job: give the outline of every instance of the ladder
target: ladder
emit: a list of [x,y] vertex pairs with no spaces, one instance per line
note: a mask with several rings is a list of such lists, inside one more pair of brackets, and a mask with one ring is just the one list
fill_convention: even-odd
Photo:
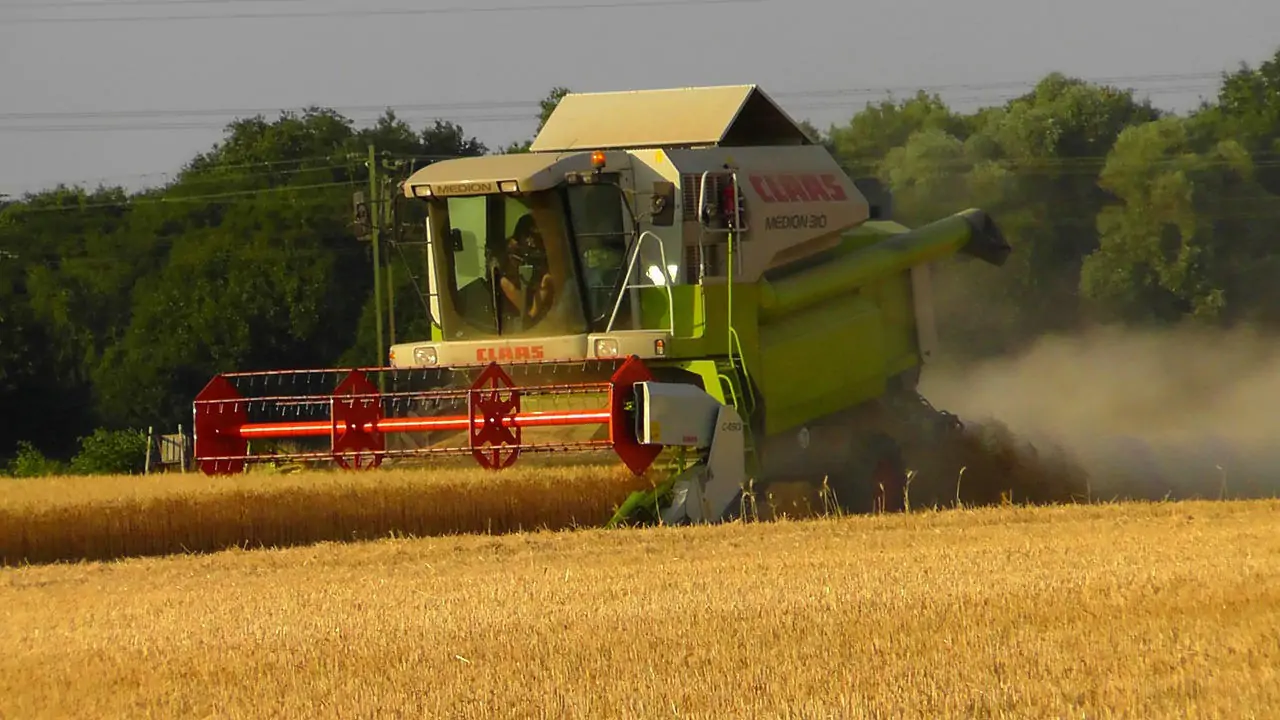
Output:
[[[720,189],[724,205],[717,214],[724,220],[724,227],[710,227],[711,210],[708,201],[708,187],[713,173],[705,170],[701,176],[698,197],[698,216],[704,237],[708,234],[725,234],[727,239],[726,278],[726,322],[727,326],[726,349],[727,362],[718,367],[718,376],[726,399],[742,417],[744,422],[744,439],[748,474],[759,470],[756,444],[753,431],[757,401],[743,352],[739,334],[733,324],[734,246],[741,242],[741,235],[749,231],[742,209],[742,195],[737,172],[716,173],[723,176],[727,174],[728,186]],[[701,239],[699,245],[699,258],[700,268],[698,284],[702,285],[705,260]]]

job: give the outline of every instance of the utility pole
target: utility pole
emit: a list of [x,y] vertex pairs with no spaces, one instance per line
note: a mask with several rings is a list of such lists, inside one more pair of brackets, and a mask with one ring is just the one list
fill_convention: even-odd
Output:
[[403,160],[384,159],[382,169],[389,173],[382,179],[386,200],[381,217],[390,229],[389,246],[386,261],[383,282],[386,288],[388,343],[393,346],[397,341],[396,336],[395,288],[394,275],[394,257],[391,249],[399,251],[400,233],[397,210],[398,194],[395,180],[403,166]]
[[[368,158],[370,203],[370,230],[372,246],[372,256],[376,326],[377,360],[375,367],[385,367],[385,362],[389,348],[384,345],[384,337],[382,301],[381,274],[380,231],[384,215],[375,146],[371,142],[368,147]],[[378,381],[381,385],[381,374]]]
[[[386,275],[385,280],[387,297],[388,331],[388,339],[389,345],[396,345],[396,335],[395,302],[394,260],[390,248],[396,248],[399,240],[399,231],[394,222],[395,215],[393,211],[388,213],[388,220],[391,230],[391,236],[388,241],[390,245],[385,269]],[[388,196],[389,203],[395,203],[393,196]]]
[[[403,159],[389,159],[385,161],[384,168],[388,173],[386,185],[391,200],[388,205],[387,221],[391,230],[391,237],[389,241],[396,250],[396,254],[403,259],[403,252],[400,247],[403,235],[399,210],[403,195],[403,185],[407,162]],[[389,252],[387,263],[388,307],[390,343],[394,345],[397,341],[395,297],[395,285],[392,280],[394,261]],[[410,277],[412,277],[412,270],[408,270]]]

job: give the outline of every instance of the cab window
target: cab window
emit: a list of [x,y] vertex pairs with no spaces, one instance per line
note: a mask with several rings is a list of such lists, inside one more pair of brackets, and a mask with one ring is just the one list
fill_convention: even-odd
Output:
[[[628,232],[622,197],[617,187],[607,182],[570,186],[567,190],[569,211],[582,270],[587,316],[593,330],[602,330],[609,320],[626,265]],[[620,311],[620,318],[630,316],[624,295],[624,304]],[[617,177],[603,179],[611,181]]]

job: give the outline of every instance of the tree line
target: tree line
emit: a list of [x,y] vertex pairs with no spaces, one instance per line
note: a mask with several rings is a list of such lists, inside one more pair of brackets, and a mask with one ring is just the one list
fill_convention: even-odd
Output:
[[[371,246],[357,237],[352,193],[369,189],[368,146],[377,147],[379,171],[394,180],[436,159],[528,150],[528,141],[495,150],[447,119],[416,130],[390,111],[366,128],[327,108],[312,108],[229,123],[220,142],[191,159],[169,184],[130,193],[119,187],[56,187],[0,205],[0,461],[19,475],[62,470],[77,457],[106,457],[78,468],[135,469],[138,429],[190,423],[190,399],[219,371],[373,364],[386,351],[375,343]],[[1280,318],[1280,101],[1279,49],[1270,60],[1223,74],[1216,96],[1185,114],[1164,111],[1130,91],[1052,73],[1015,100],[962,114],[928,93],[867,103],[840,126],[808,129],[854,177],[875,176],[893,193],[893,214],[914,226],[972,206],[991,211],[1016,250],[1004,269],[957,261],[940,273],[939,321],[944,350],[954,356],[979,357],[1013,351],[1046,332],[1067,332],[1097,323],[1275,325]],[[394,206],[389,254],[397,330],[404,337],[424,334],[427,317],[418,291],[421,224],[410,203]],[[556,88],[540,103],[539,127],[568,89]]]

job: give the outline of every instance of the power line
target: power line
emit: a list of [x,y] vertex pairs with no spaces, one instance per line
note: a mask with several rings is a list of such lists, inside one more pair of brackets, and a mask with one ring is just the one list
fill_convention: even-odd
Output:
[[[252,107],[223,108],[125,110],[14,112],[0,113],[0,121],[21,120],[226,116],[254,116],[282,112],[281,108]],[[927,85],[885,85],[771,92],[770,96],[779,100],[813,98],[834,99],[901,92],[918,92],[935,93],[954,90],[992,90],[1035,86],[1038,80],[1011,80],[980,83],[962,83]],[[324,106],[320,109],[343,113],[374,112],[380,113],[390,108],[398,112],[444,112],[491,110],[526,110],[536,112],[540,107],[540,100],[477,100],[454,102],[332,106]],[[1097,85],[1118,85],[1122,83],[1154,84],[1172,82],[1220,80],[1221,74],[1215,71],[1177,74],[1145,74],[1122,76],[1109,76],[1081,79]]]
[[[19,133],[146,131],[189,131],[225,129],[228,122],[191,121],[193,122],[110,124],[8,125],[0,124],[0,133],[8,132]],[[474,115],[454,115],[446,119],[457,123],[474,125],[531,121],[527,114],[502,114]],[[1007,101],[1019,98],[1022,94],[1001,94],[964,96],[950,99],[952,103]],[[790,105],[787,110],[823,110],[849,108],[848,103],[827,102]],[[1211,90],[1216,86],[1200,85],[1147,91],[1153,95],[1181,94],[1198,90]],[[428,121],[441,118],[435,115],[427,116],[402,115],[397,118],[407,121]]]
[[617,0],[612,2],[565,3],[535,5],[475,6],[461,6],[434,8],[369,8],[363,9],[285,12],[232,13],[196,15],[132,15],[84,17],[80,16],[52,17],[0,18],[0,24],[93,23],[122,22],[158,22],[206,20],[274,19],[392,16],[409,16],[457,14],[631,9],[655,7],[730,5],[771,3],[778,0],[648,0],[642,3],[631,0]]
[[[348,153],[336,152],[282,160],[268,160],[245,163],[222,164],[218,162],[207,169],[193,169],[189,163],[176,170],[168,170],[93,177],[76,180],[47,181],[47,189],[51,190],[58,184],[71,188],[86,187],[91,183],[107,181],[117,183],[126,180],[160,177],[169,178],[169,182],[177,182],[180,176],[183,187],[221,182],[234,182],[258,178],[293,177],[305,173],[353,168],[357,170],[364,167],[365,153]],[[379,155],[390,160],[437,161],[459,158],[463,156],[434,154],[430,155],[406,154],[387,152]],[[352,161],[346,164],[309,165],[305,167],[286,168],[317,162],[330,163],[343,156]],[[221,174],[228,171],[253,170],[267,167],[273,169],[228,176]],[[163,190],[162,185],[139,192]],[[9,197],[0,192],[0,200]]]
[[[209,114],[229,111],[213,108],[193,110],[172,110],[84,111],[28,113],[0,113],[0,132],[62,132],[207,129],[227,127],[224,123],[189,123],[92,125],[88,124],[5,126],[2,120],[9,119],[120,117],[145,117],[149,115]],[[1027,80],[913,86],[852,87],[787,91],[770,94],[777,99],[811,97],[825,102],[793,103],[788,109],[848,108],[846,104],[837,102],[839,98],[898,90],[934,92],[947,89],[967,90],[987,88],[1032,87],[1042,80]],[[1100,85],[1112,85],[1123,82],[1154,83],[1219,77],[1218,72],[1123,75],[1078,79]],[[247,168],[281,168],[318,161],[335,162],[343,154],[335,149],[333,153],[311,157],[216,166],[217,172]],[[422,104],[410,106],[414,108],[494,108],[528,106],[531,110],[538,105],[537,101],[469,101],[450,103]],[[136,178],[160,176],[176,180],[180,176],[190,179],[190,162],[175,170],[96,178],[100,181],[113,179],[118,184],[122,177]],[[451,121],[482,122],[515,122],[532,119],[523,115],[491,114],[452,117]],[[978,100],[1009,100],[1025,96],[1026,92],[969,96],[950,99],[951,103]],[[1204,83],[1197,85],[1187,84],[1161,88],[1151,87],[1146,90],[1154,93],[1178,92],[1215,87]],[[272,175],[271,171],[225,179],[231,182]],[[1106,158],[1073,158],[1067,162],[1100,164]],[[342,168],[338,164],[321,167],[299,168],[299,172]],[[447,159],[453,156],[443,155],[402,158],[429,160]],[[217,182],[218,176],[201,174],[195,175],[203,182]],[[387,108],[383,106],[362,106],[370,110]],[[407,122],[413,118],[401,116],[400,120]],[[357,163],[361,163],[363,158],[352,157]],[[73,185],[82,184],[87,181],[76,181]]]
[[[1044,80],[1041,78],[1033,80],[1012,80],[977,83],[962,83],[910,86],[870,86],[824,90],[790,91],[769,94],[773,97],[778,98],[798,95],[807,97],[876,94],[901,90],[912,92],[920,91],[932,93],[950,90],[987,90],[1029,86],[1033,86]],[[1084,77],[1075,78],[1095,85],[1112,86],[1130,82],[1153,83],[1196,80],[1201,81],[1221,79],[1221,72],[1204,72],[1143,74],[1131,75]]]
[[314,0],[53,0],[49,1],[39,0],[20,0],[15,2],[7,2],[5,9],[22,8],[106,8],[124,6],[163,6],[239,4],[257,3],[270,4],[312,2]]
[[[247,118],[225,118],[217,121],[193,119],[200,116],[212,117],[218,110],[192,111],[193,120],[183,120],[182,111],[132,111],[111,112],[21,113],[0,114],[0,133],[101,132],[132,131],[186,131],[224,129],[232,122]],[[460,124],[510,123],[531,121],[532,113],[499,112],[485,113],[449,113],[444,105],[409,107],[382,107],[381,111],[391,110],[396,113],[397,119],[408,123],[444,120]],[[825,100],[786,104],[788,111],[840,109],[850,108],[850,103],[856,96],[870,94],[870,90],[791,92],[791,96],[809,95]],[[1156,96],[1216,90],[1218,86],[1210,82],[1135,89],[1139,95]],[[979,102],[1004,102],[1022,97],[1024,93],[997,93],[964,95],[947,99],[952,104]],[[172,117],[174,122],[150,122],[128,123],[112,122],[80,123],[72,122],[31,124],[36,119],[58,120],[95,119],[111,120],[131,118],[146,119],[149,114],[159,120]],[[356,113],[346,112],[343,117],[354,122],[375,120],[382,116],[363,117]],[[440,112],[426,115],[419,107],[436,107]],[[19,118],[27,120],[27,124],[10,122]],[[495,110],[503,104],[493,103]],[[371,107],[363,112],[372,112]]]

